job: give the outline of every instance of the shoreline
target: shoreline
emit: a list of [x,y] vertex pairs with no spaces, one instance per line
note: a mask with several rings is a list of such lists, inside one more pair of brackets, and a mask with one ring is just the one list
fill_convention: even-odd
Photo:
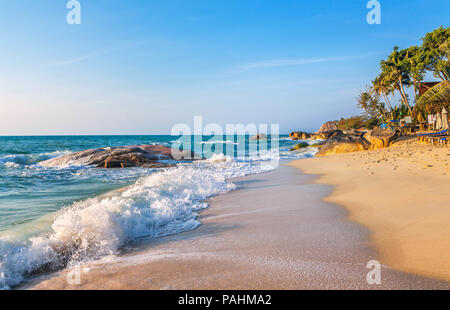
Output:
[[319,184],[310,184],[312,177],[301,173],[296,169],[284,165],[273,171],[239,178],[231,180],[238,186],[236,190],[208,199],[209,208],[200,212],[199,220],[203,223],[197,229],[132,245],[122,254],[85,265],[90,270],[81,276],[81,285],[69,285],[66,279],[69,269],[47,275],[41,276],[19,287],[30,289],[379,289],[450,288],[448,283],[396,271],[382,265],[383,283],[372,287],[366,283],[367,262],[378,257],[369,241],[369,231],[364,227],[348,220],[346,209],[322,201],[331,191],[330,187]]
[[410,141],[404,141],[383,149],[334,155],[329,157],[306,159],[302,161],[294,161],[290,164],[307,174],[317,175],[315,183],[331,185],[334,189],[331,194],[324,198],[324,201],[344,207],[349,213],[349,219],[366,227],[371,231],[370,239],[380,255],[381,262],[401,271],[450,282],[450,194],[442,184],[450,184],[449,169],[450,149],[429,146]]

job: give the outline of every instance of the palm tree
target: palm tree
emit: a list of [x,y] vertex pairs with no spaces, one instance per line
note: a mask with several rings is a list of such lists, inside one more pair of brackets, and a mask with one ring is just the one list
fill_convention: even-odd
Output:
[[412,115],[412,109],[409,103],[408,98],[404,89],[403,84],[407,85],[409,82],[409,77],[408,72],[405,71],[405,64],[403,63],[404,59],[403,51],[399,51],[398,47],[394,47],[394,50],[388,58],[388,60],[382,60],[380,64],[382,72],[389,80],[394,81],[393,88],[399,92],[403,103],[407,106],[409,111],[410,115]]
[[384,98],[386,104],[389,108],[389,114],[391,115],[391,119],[393,119],[393,110],[392,106],[388,97],[392,92],[392,84],[387,77],[382,74],[381,73],[378,77],[377,76],[373,82],[372,80],[372,93],[375,93]]
[[361,92],[357,99],[358,103],[358,107],[364,110],[369,118],[378,119],[379,117],[382,119],[387,119],[386,110],[384,104],[380,102],[378,94],[374,94],[371,89],[368,88],[365,92]]
[[422,49],[426,52],[429,57],[429,61],[427,64],[427,70],[432,71],[435,77],[440,79],[443,81],[449,81],[450,79],[449,71],[450,65],[450,61],[449,57],[450,53],[450,28],[445,28],[442,26],[427,34],[422,40]]
[[406,54],[404,58],[404,62],[407,69],[409,73],[410,80],[409,85],[413,85],[415,102],[417,103],[418,97],[418,91],[420,87],[422,81],[425,76],[426,72],[426,66],[431,62],[430,57],[424,49],[417,46],[412,46],[406,49]]

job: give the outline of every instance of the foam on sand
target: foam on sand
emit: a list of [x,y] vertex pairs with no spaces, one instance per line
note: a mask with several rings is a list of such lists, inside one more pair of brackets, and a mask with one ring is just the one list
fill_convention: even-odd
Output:
[[123,190],[112,193],[106,197],[98,197],[76,203],[55,214],[55,219],[48,233],[38,235],[24,240],[7,233],[0,236],[0,287],[7,288],[19,284],[26,275],[40,269],[53,270],[65,265],[98,258],[105,255],[115,254],[126,242],[142,238],[154,238],[193,229],[201,224],[197,219],[197,211],[208,207],[203,200],[208,197],[229,191],[236,187],[227,180],[233,177],[262,172],[270,170],[270,166],[240,162],[218,155],[208,161],[191,164],[180,164],[173,168],[161,170],[138,180],[135,184]]

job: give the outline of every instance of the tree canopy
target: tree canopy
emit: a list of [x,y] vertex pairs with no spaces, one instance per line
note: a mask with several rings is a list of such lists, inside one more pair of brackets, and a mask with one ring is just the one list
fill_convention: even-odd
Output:
[[[380,73],[366,90],[361,92],[357,99],[359,107],[365,111],[367,116],[377,119],[395,119],[399,116],[410,115],[416,117],[421,113],[435,113],[438,109],[449,105],[450,93],[449,89],[450,69],[449,55],[450,51],[450,28],[441,27],[425,35],[422,39],[422,45],[409,47],[404,49],[395,46],[387,58],[380,61]],[[420,97],[419,91],[428,73],[432,73],[432,75],[441,82],[433,87]],[[393,104],[389,98],[396,94],[400,97],[400,104]],[[410,87],[415,97],[410,100],[407,92]],[[406,109],[406,113],[402,111]]]

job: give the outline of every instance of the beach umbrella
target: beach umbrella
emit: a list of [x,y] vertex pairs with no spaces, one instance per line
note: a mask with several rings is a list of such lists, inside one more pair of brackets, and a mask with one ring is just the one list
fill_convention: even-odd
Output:
[[448,112],[445,107],[443,107],[442,112],[442,129],[444,130],[448,130],[449,128],[448,116]]
[[437,113],[436,118],[436,125],[435,129],[438,130],[440,130],[442,126],[442,121],[440,113]]

